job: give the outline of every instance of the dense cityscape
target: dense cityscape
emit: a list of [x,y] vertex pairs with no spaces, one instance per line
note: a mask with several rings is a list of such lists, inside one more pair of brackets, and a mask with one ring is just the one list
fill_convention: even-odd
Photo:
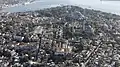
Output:
[[[68,6],[62,6],[33,11],[21,12],[12,13],[6,12],[0,13],[0,67],[119,67],[120,65],[120,41],[120,16],[118,15],[103,12],[94,10],[86,9],[76,6],[66,5]],[[1,1],[0,3],[2,3],[2,0]]]

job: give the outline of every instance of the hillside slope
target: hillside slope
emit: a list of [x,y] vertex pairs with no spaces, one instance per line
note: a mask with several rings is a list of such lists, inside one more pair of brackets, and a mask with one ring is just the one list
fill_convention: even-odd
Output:
[[[33,11],[25,12],[13,13],[7,14],[9,13],[1,13],[0,16],[0,57],[2,62],[0,64],[2,67],[9,66],[26,66],[33,65],[33,67],[38,67],[35,65],[46,67],[44,66],[53,67],[58,67],[56,66],[65,67],[80,67],[78,66],[87,67],[109,67],[107,66],[115,67],[119,67],[120,65],[120,48],[119,50],[120,44],[120,16],[113,14],[103,12],[94,10],[85,9],[75,6],[61,6],[63,7],[48,8],[48,9]],[[41,34],[42,40],[43,41],[39,41],[39,37],[36,35]],[[31,62],[35,62],[34,64]],[[39,43],[40,45],[37,44]]]

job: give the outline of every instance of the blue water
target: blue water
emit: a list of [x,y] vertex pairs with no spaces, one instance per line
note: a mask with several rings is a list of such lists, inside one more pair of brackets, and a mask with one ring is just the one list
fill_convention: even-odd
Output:
[[13,7],[9,7],[3,10],[6,12],[21,12],[33,10],[37,10],[45,8],[53,7],[58,6],[62,4],[66,5],[65,4],[67,5],[71,3],[68,3],[71,1],[63,0],[36,0],[35,2],[25,5],[20,5]]
[[120,14],[120,1],[107,1],[93,0],[36,0],[36,1],[30,4],[25,5],[21,5],[12,7],[7,7],[9,8],[4,9],[4,11],[11,12],[21,12],[33,10],[37,10],[45,8],[53,7],[61,5],[77,5],[82,7],[87,8],[91,7],[93,9],[100,10],[106,12],[115,13],[116,14]]

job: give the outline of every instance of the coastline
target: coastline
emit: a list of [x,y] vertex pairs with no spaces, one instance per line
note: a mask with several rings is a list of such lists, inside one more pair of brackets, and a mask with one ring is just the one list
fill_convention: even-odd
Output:
[[[62,1],[58,2],[60,1],[56,1],[52,2],[47,0],[43,1],[39,0],[41,1],[37,0],[33,0],[28,2],[22,3],[11,5],[8,6],[7,4],[7,6],[2,8],[0,12],[0,13],[3,12],[13,12],[11,13],[16,12],[24,12],[29,11],[40,10],[41,9],[55,7],[65,5],[63,6],[68,5],[78,6],[86,9],[96,10],[105,12],[115,14],[120,15],[119,11],[117,10],[113,10],[109,8],[104,7],[106,8],[103,7],[103,8],[97,6],[82,4],[77,4],[67,1],[69,2],[65,1],[66,2]],[[105,4],[101,5],[103,6],[104,5],[105,7]]]
[[36,0],[29,0],[31,1],[20,3],[16,4],[12,4],[6,5],[8,4],[0,5],[0,10],[1,8],[0,12],[1,10],[5,11],[3,10],[7,8],[14,7],[24,5],[30,4]]

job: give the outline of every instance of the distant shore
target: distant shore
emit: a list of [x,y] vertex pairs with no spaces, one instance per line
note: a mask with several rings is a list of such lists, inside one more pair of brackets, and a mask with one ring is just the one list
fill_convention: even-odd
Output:
[[0,13],[2,9],[3,10],[7,8],[12,7],[23,5],[26,5],[31,3],[35,1],[36,0],[29,0],[31,1],[21,3],[15,4],[0,4]]
[[111,13],[115,14],[120,15],[119,11],[107,8],[104,8],[103,6],[103,8],[91,5],[87,5],[83,3],[84,4],[76,4],[71,2],[70,4],[68,0],[68,2],[61,1],[63,0],[59,1],[60,0],[56,1],[53,1],[53,2],[50,0],[30,0],[32,1],[17,4],[11,5],[6,5],[1,7],[3,8],[0,8],[0,12],[19,12],[32,11],[41,9],[53,7],[65,5],[70,5],[79,6],[83,8],[91,9],[98,10],[109,13]]

